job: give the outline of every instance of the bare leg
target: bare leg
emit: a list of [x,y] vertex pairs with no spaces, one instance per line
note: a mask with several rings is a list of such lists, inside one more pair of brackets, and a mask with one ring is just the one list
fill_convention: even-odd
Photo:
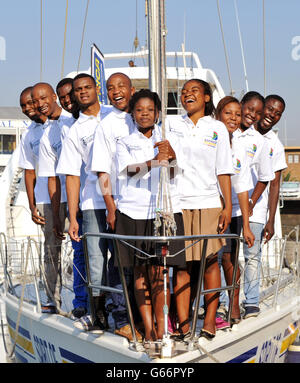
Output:
[[[204,275],[204,290],[211,289],[220,288],[221,284],[221,277],[220,270],[218,264],[217,253],[216,255],[211,256],[206,259],[206,267]],[[220,293],[213,292],[215,293],[210,293],[205,295],[206,312],[203,327],[203,329],[208,330],[210,333],[215,334],[216,328],[215,329],[216,312],[218,305],[219,297]]]
[[135,266],[134,269],[135,294],[136,299],[139,310],[144,324],[145,332],[145,340],[156,340],[157,337],[155,328],[154,323],[151,298],[150,291],[150,287],[147,272],[147,266]]
[[[224,253],[222,259],[222,265],[224,272],[227,285],[232,285],[233,281],[233,272],[235,264],[235,254],[229,253]],[[239,300],[239,286],[238,288],[234,290],[233,304],[232,311],[232,318],[240,319]],[[240,270],[237,266],[236,281],[239,281],[240,277]],[[232,291],[229,293],[232,294]]]
[[[157,331],[157,335],[158,339],[162,339],[164,332],[164,318],[163,307],[165,303],[164,289],[163,268],[162,266],[151,266],[148,270],[149,280],[151,288],[152,301],[155,315],[156,319]],[[170,296],[169,281],[169,277],[167,273],[167,301],[168,309],[170,306]]]
[[174,267],[173,281],[173,285],[175,300],[176,302],[177,314],[179,322],[179,333],[185,334],[190,330],[189,319],[190,295],[191,295],[190,280],[190,274],[185,270],[178,270]]

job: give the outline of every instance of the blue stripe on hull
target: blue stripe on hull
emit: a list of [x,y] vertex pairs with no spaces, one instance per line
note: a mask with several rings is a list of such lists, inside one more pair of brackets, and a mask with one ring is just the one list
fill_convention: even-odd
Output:
[[60,353],[62,358],[64,358],[72,362],[77,363],[95,363],[85,358],[71,352],[67,350],[60,347],[59,346]]
[[[27,339],[31,341],[31,339],[30,332],[24,328],[20,326],[18,328],[18,333],[23,336],[27,338]],[[15,330],[16,330],[16,324],[12,319],[7,316],[7,321],[10,326]]]
[[252,358],[256,355],[258,347],[256,347],[252,349],[226,362],[229,363],[242,363],[246,361],[251,358]]
[[15,356],[18,361],[22,363],[28,363],[28,360],[16,351],[15,352]]

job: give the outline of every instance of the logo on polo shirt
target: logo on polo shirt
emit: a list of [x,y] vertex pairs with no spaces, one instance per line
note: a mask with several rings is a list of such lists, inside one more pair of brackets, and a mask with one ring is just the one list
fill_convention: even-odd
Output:
[[62,145],[61,141],[58,142],[52,145],[52,147],[56,153],[58,153]]
[[35,147],[39,145],[40,141],[40,139],[30,142],[30,146],[33,151]]
[[171,127],[169,128],[170,132],[171,132],[175,134],[180,137],[183,137],[184,135],[184,133],[182,132],[183,131],[177,128]]
[[212,137],[205,137],[204,140],[204,144],[205,144],[212,147],[216,147],[217,142],[218,138],[218,136],[217,132],[214,131]]
[[81,138],[81,142],[82,142],[84,146],[88,146],[89,143],[92,142],[94,135],[90,135],[90,136],[85,137],[87,136]]
[[252,148],[248,148],[247,151],[247,153],[249,157],[253,157],[255,154],[257,150],[257,146],[254,144],[253,144]]
[[30,142],[30,146],[33,153],[37,156],[38,156],[39,149],[40,139],[37,139],[37,140]]
[[241,163],[239,159],[236,159],[236,165],[234,165],[234,169],[236,174],[240,173],[241,167]]
[[269,156],[272,157],[273,155],[273,148],[271,148],[270,151]]

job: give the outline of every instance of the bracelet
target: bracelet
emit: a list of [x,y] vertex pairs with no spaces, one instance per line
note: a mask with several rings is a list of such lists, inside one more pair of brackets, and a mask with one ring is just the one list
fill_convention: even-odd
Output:
[[253,205],[254,205],[253,201],[250,197],[249,202]]

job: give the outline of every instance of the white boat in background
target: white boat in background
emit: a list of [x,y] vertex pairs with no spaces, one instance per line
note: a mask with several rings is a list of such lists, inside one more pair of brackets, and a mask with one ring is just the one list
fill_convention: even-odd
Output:
[[[264,245],[262,267],[260,313],[259,317],[246,319],[226,330],[218,330],[213,341],[198,337],[203,321],[198,316],[198,308],[201,290],[201,279],[193,315],[194,336],[188,342],[173,342],[169,348],[165,348],[163,342],[158,342],[148,349],[138,342],[130,342],[126,339],[114,334],[113,322],[109,330],[102,333],[81,331],[74,327],[74,322],[70,316],[73,296],[72,271],[72,248],[69,240],[65,240],[63,244],[62,266],[63,274],[62,311],[58,314],[45,314],[41,312],[41,305],[46,297],[44,288],[45,284],[42,254],[43,235],[39,227],[32,222],[22,173],[18,167],[19,149],[14,152],[0,179],[0,248],[1,262],[0,267],[2,298],[5,306],[5,323],[10,340],[4,342],[9,357],[14,356],[18,362],[25,363],[158,363],[162,369],[164,363],[232,363],[282,363],[286,361],[288,347],[299,337],[300,319],[299,252],[299,227],[295,230],[297,234],[294,239],[292,232],[282,239],[279,212],[277,216],[277,227],[275,237],[271,244]],[[168,97],[167,114],[181,113],[180,98],[180,90],[184,82],[191,78],[199,78],[209,82],[212,88],[215,106],[225,94],[213,70],[203,68],[199,59],[194,52],[167,52],[166,80]],[[129,76],[137,90],[149,87],[149,70],[147,65],[128,66],[127,60],[132,58],[132,53],[104,54],[105,60],[121,59],[127,61],[125,66],[106,67],[106,77],[115,72],[123,72]],[[243,269],[244,263],[241,245],[239,256],[241,271],[241,298],[243,293]],[[134,54],[136,58],[147,60],[148,50],[142,50]],[[293,244],[292,255],[286,256],[287,247]],[[66,77],[74,77],[78,72],[72,72]],[[122,286],[126,297],[126,285]],[[174,65],[170,66],[170,60],[174,60]],[[119,237],[111,235],[112,240]],[[178,64],[180,57],[183,64]],[[187,57],[192,61],[187,64]]]
[[[211,69],[203,67],[198,56],[195,52],[186,52],[183,50],[176,52],[166,52],[167,63],[166,70],[166,79],[168,98],[167,109],[167,114],[181,114],[183,111],[180,101],[180,93],[184,83],[189,79],[194,78],[202,79],[210,84],[212,91],[214,104],[217,105],[220,99],[224,97],[225,93],[214,71]],[[133,53],[122,53],[104,54],[105,64],[105,74],[106,80],[112,74],[118,72],[125,73],[131,80],[133,85],[137,91],[143,88],[149,88],[149,68],[148,63],[149,57],[149,50],[145,49]],[[91,73],[91,67],[84,71],[74,71],[69,73],[66,77],[74,78],[79,73]],[[128,62],[133,62],[134,66],[129,66]],[[118,66],[117,62],[123,62],[123,65]]]

